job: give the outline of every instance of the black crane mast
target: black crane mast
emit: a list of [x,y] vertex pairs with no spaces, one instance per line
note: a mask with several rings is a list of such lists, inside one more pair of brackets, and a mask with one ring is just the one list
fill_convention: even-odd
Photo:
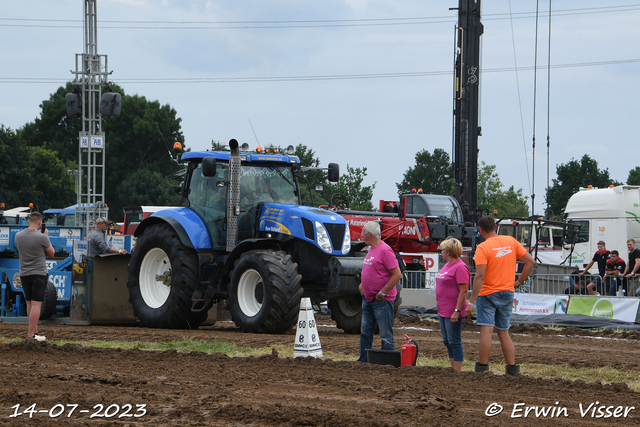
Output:
[[478,217],[477,194],[478,154],[478,138],[481,134],[481,128],[479,122],[480,47],[480,38],[483,33],[483,26],[480,20],[481,0],[459,0],[458,15],[458,22],[456,26],[455,79],[453,161],[455,185],[455,197],[461,205],[465,222],[474,226]]

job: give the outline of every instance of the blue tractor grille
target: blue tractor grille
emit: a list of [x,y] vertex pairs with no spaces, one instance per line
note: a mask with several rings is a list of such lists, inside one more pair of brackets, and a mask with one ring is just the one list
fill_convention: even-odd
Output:
[[323,224],[327,231],[331,240],[332,244],[334,250],[341,250],[343,242],[345,230],[345,224],[331,224],[325,223]]

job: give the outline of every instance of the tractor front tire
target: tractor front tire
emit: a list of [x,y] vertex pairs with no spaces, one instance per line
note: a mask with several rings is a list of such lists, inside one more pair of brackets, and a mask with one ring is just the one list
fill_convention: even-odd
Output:
[[45,320],[51,318],[55,314],[57,302],[57,292],[55,287],[52,282],[48,282],[45,291],[44,300],[41,306],[41,308],[39,320]]
[[191,312],[192,296],[199,278],[199,265],[196,252],[182,243],[175,230],[166,224],[154,224],[148,228],[139,236],[128,267],[128,278],[129,300],[132,305],[134,313],[143,327],[174,329],[195,329],[207,319],[208,309],[198,312]]
[[244,332],[281,334],[289,331],[297,322],[301,298],[303,292],[301,284],[302,276],[298,273],[297,266],[290,255],[283,251],[265,250],[253,250],[244,254],[236,261],[232,272],[227,305],[234,323]]

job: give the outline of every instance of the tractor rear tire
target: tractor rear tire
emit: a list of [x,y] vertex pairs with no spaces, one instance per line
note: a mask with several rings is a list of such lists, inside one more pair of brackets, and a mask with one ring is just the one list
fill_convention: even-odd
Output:
[[[355,295],[350,297],[334,298],[328,300],[327,305],[331,312],[331,318],[336,322],[336,326],[341,329],[347,334],[360,334],[361,330],[362,310],[362,295]],[[399,282],[396,286],[397,294],[394,303],[394,319],[397,318],[402,301],[401,294],[402,287]],[[378,327],[376,326],[375,334],[379,332]]]
[[338,298],[332,298],[328,300],[327,305],[331,312],[331,318],[335,321],[338,328],[343,329],[344,333],[349,334],[360,334],[362,314],[362,297],[360,294],[351,296]]
[[41,306],[41,308],[39,320],[45,320],[51,318],[55,314],[57,302],[57,292],[55,287],[52,282],[48,282],[45,291],[44,300]]
[[235,263],[231,276],[227,306],[234,322],[243,332],[280,334],[289,331],[297,322],[301,298],[303,293],[301,282],[302,276],[298,273],[297,266],[290,255],[283,251],[263,250],[253,250],[242,255]]
[[128,267],[128,279],[129,299],[135,315],[143,327],[174,329],[195,329],[206,320],[209,307],[199,312],[191,312],[192,296],[199,279],[199,266],[197,254],[194,250],[183,245],[176,231],[167,224],[153,224],[139,236]]

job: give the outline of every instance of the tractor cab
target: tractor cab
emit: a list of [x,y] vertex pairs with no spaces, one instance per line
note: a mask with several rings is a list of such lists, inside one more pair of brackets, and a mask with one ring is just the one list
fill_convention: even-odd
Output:
[[[194,210],[203,220],[211,234],[212,249],[222,250],[226,247],[229,216],[237,217],[238,241],[255,237],[257,214],[261,205],[268,203],[295,205],[300,204],[298,188],[291,162],[273,163],[250,162],[242,163],[240,167],[238,189],[232,189],[230,177],[228,160],[223,158],[211,158],[198,162],[194,162],[190,168],[188,190],[184,196],[183,204]],[[235,190],[238,203],[231,203]],[[238,212],[234,212],[235,206],[239,207]],[[222,152],[220,157],[228,157]]]

